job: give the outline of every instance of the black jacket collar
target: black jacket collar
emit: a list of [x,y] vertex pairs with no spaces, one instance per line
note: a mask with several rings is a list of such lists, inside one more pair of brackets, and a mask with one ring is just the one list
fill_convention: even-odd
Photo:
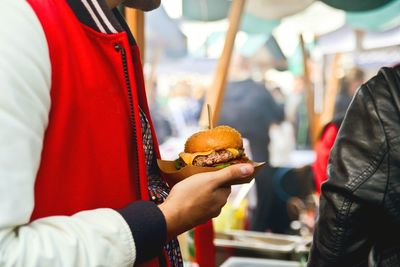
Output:
[[99,32],[107,34],[111,34],[126,31],[129,37],[130,44],[136,44],[135,40],[124,18],[121,14],[117,8],[111,10],[106,4],[105,0],[67,0],[70,7],[77,17],[82,23]]
[[111,10],[106,4],[105,0],[67,0],[69,5],[79,20],[84,24],[92,28],[97,31],[110,34],[125,31],[121,25],[115,16],[114,12],[118,12],[118,10]]

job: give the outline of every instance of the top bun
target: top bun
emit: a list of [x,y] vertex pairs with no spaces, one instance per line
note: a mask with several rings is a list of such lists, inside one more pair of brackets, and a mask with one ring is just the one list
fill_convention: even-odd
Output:
[[214,150],[218,150],[230,148],[243,149],[243,143],[241,135],[238,131],[231,127],[223,125],[224,126],[219,126],[212,129],[201,131],[192,135],[192,136],[188,138],[185,144],[185,153],[191,153],[204,152]]

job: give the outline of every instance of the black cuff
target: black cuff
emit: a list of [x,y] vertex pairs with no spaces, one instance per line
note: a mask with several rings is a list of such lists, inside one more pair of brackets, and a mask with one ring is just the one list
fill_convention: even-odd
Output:
[[130,204],[124,208],[117,211],[121,214],[128,224],[132,233],[136,248],[136,262],[143,262],[153,258],[161,254],[164,245],[166,241],[167,231],[165,218],[161,211],[157,206],[157,205],[150,201],[137,201]]

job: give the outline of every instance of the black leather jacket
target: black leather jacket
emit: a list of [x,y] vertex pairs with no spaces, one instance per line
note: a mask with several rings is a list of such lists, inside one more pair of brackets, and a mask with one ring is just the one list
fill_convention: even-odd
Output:
[[308,266],[336,266],[340,267],[349,266],[400,266],[400,67],[382,68],[377,75],[360,87],[350,106],[340,129],[330,156],[328,167],[328,181],[323,184],[320,205],[320,214],[315,231]]

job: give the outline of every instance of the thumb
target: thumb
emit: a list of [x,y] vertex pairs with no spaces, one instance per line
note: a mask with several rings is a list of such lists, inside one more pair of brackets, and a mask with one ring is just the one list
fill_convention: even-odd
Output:
[[214,180],[217,184],[217,186],[228,186],[236,184],[241,184],[250,182],[250,181],[254,178],[250,176],[254,173],[254,167],[250,164],[235,164],[215,172],[214,179]]

